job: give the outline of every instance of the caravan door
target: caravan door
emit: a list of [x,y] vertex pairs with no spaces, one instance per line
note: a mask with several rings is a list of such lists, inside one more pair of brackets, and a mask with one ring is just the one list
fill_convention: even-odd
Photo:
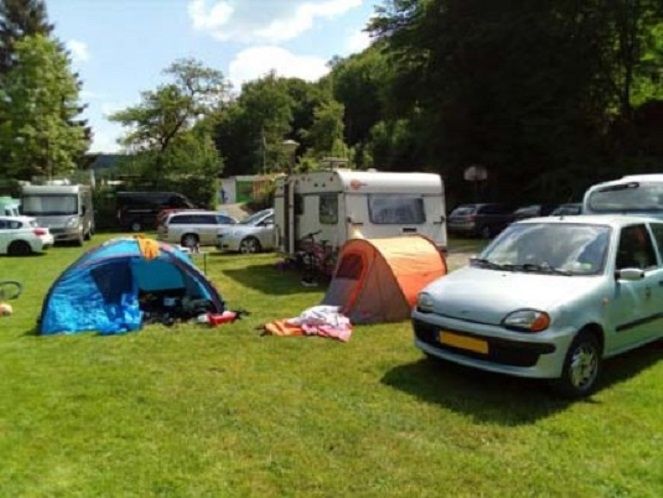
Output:
[[297,239],[298,245],[307,235],[314,234],[315,241],[319,244],[323,241],[333,249],[336,249],[346,241],[342,230],[344,211],[341,201],[342,194],[335,192],[322,192],[320,193],[298,194],[295,200],[297,223]]

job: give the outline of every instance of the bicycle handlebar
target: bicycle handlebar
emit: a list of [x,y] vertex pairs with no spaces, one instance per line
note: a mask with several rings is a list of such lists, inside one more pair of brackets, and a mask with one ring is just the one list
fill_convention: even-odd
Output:
[[313,238],[323,232],[321,231],[323,230],[317,230],[319,231],[312,232],[303,236],[302,239]]

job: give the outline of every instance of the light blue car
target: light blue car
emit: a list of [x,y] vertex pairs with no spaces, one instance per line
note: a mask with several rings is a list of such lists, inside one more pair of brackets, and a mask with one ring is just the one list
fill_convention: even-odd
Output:
[[560,392],[569,397],[582,397],[595,390],[603,359],[663,338],[663,222],[659,220],[610,215],[536,218],[512,224],[469,265],[432,283],[419,294],[417,306],[412,315],[416,346],[430,356],[485,370],[524,377],[551,379]]

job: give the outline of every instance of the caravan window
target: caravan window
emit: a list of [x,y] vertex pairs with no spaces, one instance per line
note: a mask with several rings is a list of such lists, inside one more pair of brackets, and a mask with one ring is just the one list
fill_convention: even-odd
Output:
[[319,222],[322,224],[336,224],[338,221],[338,198],[337,194],[333,193],[331,194],[321,194],[319,197]]
[[78,196],[74,194],[43,194],[41,195],[35,194],[33,195],[26,195],[22,197],[23,209],[23,213],[30,216],[35,215],[73,215],[78,214]]
[[630,182],[602,188],[590,194],[588,201],[591,211],[598,212],[622,213],[633,212],[658,212],[663,211],[663,183]]
[[375,224],[422,224],[426,221],[423,198],[421,196],[394,194],[389,195],[381,194],[376,195],[371,195],[368,197],[370,221]]

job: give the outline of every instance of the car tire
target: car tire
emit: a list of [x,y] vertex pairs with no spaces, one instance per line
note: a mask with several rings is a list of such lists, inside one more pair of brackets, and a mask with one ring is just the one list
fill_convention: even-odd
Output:
[[129,225],[129,229],[134,233],[142,231],[143,227],[141,222],[138,220],[133,220]]
[[190,249],[192,249],[196,247],[199,243],[199,239],[197,235],[195,234],[186,234],[182,236],[181,241],[181,245]]
[[261,251],[261,246],[259,241],[254,237],[247,237],[240,242],[239,248],[239,252],[243,254],[253,254],[257,253]]
[[92,236],[92,235],[91,231],[87,231],[84,236],[84,240],[87,241],[91,240]]
[[602,353],[600,341],[595,334],[586,329],[576,335],[567,352],[563,367],[562,376],[553,382],[553,387],[561,396],[571,399],[576,399],[588,396],[595,390],[602,366]]
[[21,240],[14,240],[8,247],[8,254],[14,256],[24,256],[32,254],[32,249],[29,243],[25,241]]
[[482,239],[488,239],[492,238],[492,231],[489,226],[486,225],[481,228],[479,234]]

